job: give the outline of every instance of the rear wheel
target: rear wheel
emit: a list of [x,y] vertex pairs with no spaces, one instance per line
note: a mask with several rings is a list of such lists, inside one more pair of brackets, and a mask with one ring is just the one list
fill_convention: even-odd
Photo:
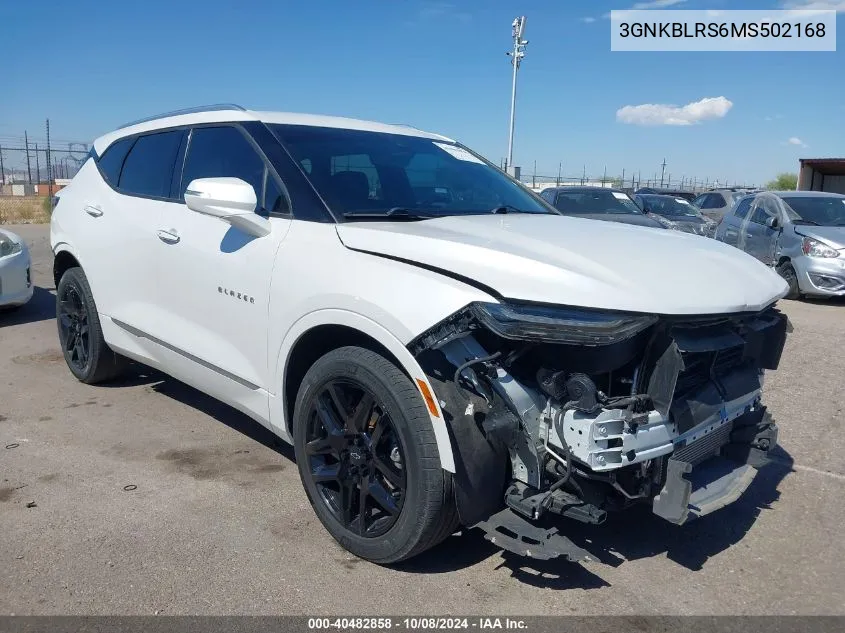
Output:
[[785,298],[789,299],[799,299],[801,295],[800,289],[798,283],[797,275],[791,263],[787,261],[779,265],[776,270],[784,280],[788,283],[789,291]]
[[295,408],[294,444],[299,471],[309,499],[319,519],[334,538],[351,553],[377,563],[391,563],[407,559],[439,543],[457,529],[457,516],[452,494],[451,475],[441,469],[438,449],[425,404],[410,379],[388,360],[372,351],[355,347],[344,347],[326,354],[309,369],[299,390]]
[[85,383],[92,384],[115,378],[123,372],[128,362],[126,358],[117,354],[110,349],[104,340],[96,307],[87,279],[81,268],[73,267],[64,272],[57,287],[57,323],[60,344],[68,367],[75,377]]

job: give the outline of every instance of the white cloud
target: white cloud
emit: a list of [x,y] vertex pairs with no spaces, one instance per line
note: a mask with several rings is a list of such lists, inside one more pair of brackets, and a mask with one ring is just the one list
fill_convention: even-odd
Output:
[[845,11],[845,0],[785,0],[781,2],[781,8],[789,10],[834,10],[841,13]]
[[586,23],[592,23],[596,21],[596,18],[592,17],[584,17],[580,19],[581,22]]
[[800,139],[801,138],[795,137],[790,137],[786,142],[788,145],[797,146],[804,148],[809,146]]
[[732,102],[725,97],[721,96],[713,98],[706,98],[681,106],[666,104],[654,104],[628,105],[617,110],[616,120],[621,123],[648,126],[668,125],[673,126],[685,126],[697,124],[705,120],[724,118],[733,106]]
[[[649,0],[647,1],[637,2],[632,6],[629,9],[617,11],[617,18],[624,19],[628,11],[634,10],[667,9],[673,6],[687,2],[687,0]],[[611,19],[611,13],[609,12],[601,16],[606,19]]]
[[686,2],[688,0],[650,0],[635,3],[631,8],[639,10],[646,9],[663,9]]

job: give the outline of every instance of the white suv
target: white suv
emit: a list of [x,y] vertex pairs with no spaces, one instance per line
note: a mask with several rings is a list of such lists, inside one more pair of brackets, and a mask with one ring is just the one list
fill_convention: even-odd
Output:
[[538,557],[587,555],[558,533],[535,524],[543,513],[599,524],[608,511],[648,502],[659,515],[679,524],[736,500],[776,442],[776,428],[760,403],[763,370],[777,368],[789,323],[772,305],[787,292],[785,281],[763,264],[726,244],[669,231],[565,217],[483,158],[451,139],[408,127],[321,116],[247,111],[234,105],[175,112],[125,126],[96,140],[90,157],[57,202],[51,224],[59,335],[70,371],[84,383],[116,378],[130,359],[153,366],[237,408],[293,444],[302,481],[316,513],[331,535],[354,554],[383,564],[403,560],[430,548],[461,526],[479,526],[503,548]]

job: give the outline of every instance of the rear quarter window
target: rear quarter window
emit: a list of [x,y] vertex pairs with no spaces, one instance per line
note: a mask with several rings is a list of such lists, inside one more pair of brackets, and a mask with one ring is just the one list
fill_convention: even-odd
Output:
[[747,215],[751,206],[753,198],[747,198],[740,201],[735,210],[734,213],[735,216],[740,219],[744,219]]
[[103,155],[97,162],[101,172],[105,179],[113,186],[117,187],[119,181],[120,173],[126,157],[136,139],[134,136],[116,141],[107,148]]

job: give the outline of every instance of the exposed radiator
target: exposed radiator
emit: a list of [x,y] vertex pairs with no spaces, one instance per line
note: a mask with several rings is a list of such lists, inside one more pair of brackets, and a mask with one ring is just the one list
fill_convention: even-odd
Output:
[[734,423],[730,422],[711,432],[708,433],[677,450],[672,454],[672,459],[683,461],[696,465],[714,455],[719,448],[728,443],[733,424]]

